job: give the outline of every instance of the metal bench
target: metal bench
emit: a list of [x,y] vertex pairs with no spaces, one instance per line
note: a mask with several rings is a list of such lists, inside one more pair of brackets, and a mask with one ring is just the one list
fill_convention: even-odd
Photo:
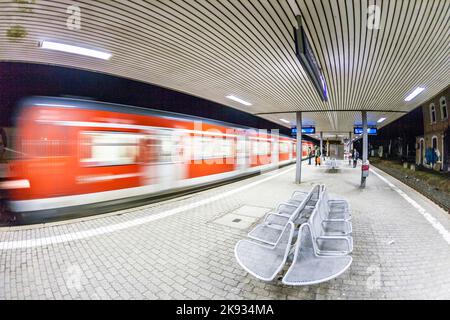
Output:
[[[313,210],[313,208],[306,206],[310,202],[312,197],[320,191],[320,186],[315,186],[303,200],[300,204],[296,205],[285,203],[280,204],[276,212],[272,212],[266,215],[263,222],[257,226],[248,233],[249,238],[273,245],[277,242],[284,228],[288,222],[292,222],[297,225],[305,223],[308,219]],[[283,207],[292,207],[295,209],[291,212],[283,211]]]
[[309,200],[306,204],[306,206],[313,207],[314,207],[319,198],[321,190],[322,190],[323,186],[321,185],[315,185],[310,192],[296,191],[294,191],[291,197],[287,202],[289,204],[297,206],[301,204],[304,200],[306,197],[310,196]]
[[312,214],[312,215],[308,223],[311,227],[311,233],[317,248],[316,253],[320,255],[347,255],[353,251],[353,239],[348,231],[351,230],[351,223],[347,221],[328,221],[324,220],[320,208],[324,206],[322,200],[319,200],[319,204]]
[[325,166],[329,168],[330,169],[335,170],[339,169],[339,163],[336,159],[332,158],[334,159],[330,159],[325,162]]
[[[295,250],[292,264],[283,279],[283,284],[294,285],[305,285],[314,284],[330,280],[345,272],[352,263],[352,259],[349,255],[353,250],[353,240],[351,236],[352,228],[351,221],[346,219],[349,207],[348,203],[344,199],[330,200],[326,186],[315,186],[303,199],[299,206],[291,214],[283,210],[284,206],[293,206],[285,203],[279,206],[276,213],[269,214],[264,218],[264,223],[259,225],[249,233],[249,237],[262,242],[256,242],[249,240],[240,240],[235,248],[235,255],[238,262],[245,270],[257,278],[266,281],[272,281],[289,259],[291,249]],[[318,195],[314,207],[305,206],[315,195]],[[292,240],[297,237],[296,246],[292,248]],[[295,230],[297,224],[302,224],[299,231]]]
[[292,222],[288,222],[284,228],[281,235],[275,245],[272,246],[258,243],[248,240],[242,240],[238,242],[235,248],[235,257],[240,266],[249,273],[259,279],[265,281],[272,281],[280,271],[281,271],[285,264],[292,246],[295,226]]
[[297,286],[310,285],[326,282],[339,276],[349,268],[353,260],[351,256],[322,256],[317,254],[315,242],[312,234],[310,224],[303,224],[300,228],[298,237],[295,248],[293,262],[281,281],[287,285]]
[[325,208],[327,216],[327,220],[351,220],[352,216],[351,217],[350,205],[347,200],[341,199],[330,199],[328,190],[325,186],[322,192],[323,201],[326,205]]

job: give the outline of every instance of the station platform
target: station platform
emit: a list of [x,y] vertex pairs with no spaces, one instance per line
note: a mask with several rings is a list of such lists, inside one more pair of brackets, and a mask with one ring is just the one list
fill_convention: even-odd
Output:
[[[295,167],[291,166],[209,190],[146,206],[74,221],[27,227],[2,228],[0,232],[0,299],[439,299],[450,299],[450,215],[414,190],[376,169],[372,169],[365,190],[360,189],[360,167],[353,169],[344,164],[339,170],[329,171],[325,168],[310,166],[304,163],[303,184],[299,186],[294,183]],[[282,285],[280,280],[265,284],[243,271],[235,260],[234,247],[260,219],[264,214],[289,198],[294,190],[309,191],[312,185],[321,183],[327,186],[332,195],[348,199],[352,208],[354,245],[353,262],[349,270],[336,279],[319,285],[296,287]]]

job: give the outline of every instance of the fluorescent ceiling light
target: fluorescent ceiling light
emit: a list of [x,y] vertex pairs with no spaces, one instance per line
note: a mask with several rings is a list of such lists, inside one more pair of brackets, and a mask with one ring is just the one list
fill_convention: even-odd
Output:
[[281,119],[279,120],[287,124],[291,124],[289,123],[291,122],[285,119]]
[[412,100],[426,89],[422,87],[419,87],[413,91],[409,96],[405,98],[405,101],[408,102]]
[[247,106],[251,106],[252,104],[248,102],[236,97],[232,95],[228,95],[230,96],[225,97],[229,99],[237,102]]
[[376,122],[380,123],[384,122],[386,119],[387,118],[383,117],[381,118]]
[[109,60],[112,56],[112,54],[105,52],[85,48],[71,45],[48,41],[41,41],[40,45],[43,49],[47,49],[52,50],[59,51],[76,54],[107,60]]

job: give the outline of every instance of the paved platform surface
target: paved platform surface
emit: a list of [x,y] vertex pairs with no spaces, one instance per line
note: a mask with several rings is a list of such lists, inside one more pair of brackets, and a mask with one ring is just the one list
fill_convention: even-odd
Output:
[[[70,223],[0,230],[0,299],[410,299],[450,299],[450,215],[413,190],[379,171],[372,172],[365,190],[359,190],[360,169],[343,168],[338,172],[331,173],[323,169],[304,165],[304,184],[298,186],[293,183],[295,173],[292,166],[263,175],[181,198],[117,213]],[[294,190],[309,190],[314,183],[325,183],[331,193],[348,199],[353,209],[354,262],[348,271],[338,278],[323,284],[305,287],[291,287],[282,285],[280,281],[265,283],[255,279],[240,268],[234,259],[234,247],[237,241],[243,238],[259,216],[288,198]]]

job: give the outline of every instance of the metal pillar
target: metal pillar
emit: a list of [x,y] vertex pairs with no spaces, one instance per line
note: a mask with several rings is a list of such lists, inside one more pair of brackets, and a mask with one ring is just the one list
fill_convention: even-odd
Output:
[[348,157],[349,166],[353,165],[352,164],[352,148],[353,150],[352,146],[353,142],[352,141],[352,132],[349,132],[349,139],[347,147]]
[[[363,166],[368,164],[368,130],[367,113],[366,111],[362,111],[363,132],[362,155],[362,162]],[[364,175],[364,171],[362,171],[361,182],[361,188],[365,188],[366,186],[366,176]]]
[[[321,158],[321,162],[322,164],[322,159],[324,159],[323,150],[323,132],[320,132],[320,150]],[[328,157],[328,154],[327,155]]]
[[296,112],[297,135],[297,144],[296,161],[297,159],[296,166],[296,181],[295,179],[296,184],[301,184],[302,161],[302,113],[300,112]]

